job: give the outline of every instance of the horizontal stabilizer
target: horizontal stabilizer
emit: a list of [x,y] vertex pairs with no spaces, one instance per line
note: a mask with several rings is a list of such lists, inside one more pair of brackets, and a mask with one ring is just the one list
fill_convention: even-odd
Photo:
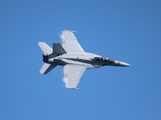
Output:
[[60,43],[53,43],[53,54],[66,54],[66,52],[62,46],[61,47]]
[[42,50],[44,54],[51,54],[52,52],[52,48],[49,46],[44,42],[39,42],[38,44],[41,49]]
[[53,64],[49,64],[45,63],[44,64],[40,70],[41,75],[42,74],[46,74],[51,71],[51,70],[57,66],[58,65]]

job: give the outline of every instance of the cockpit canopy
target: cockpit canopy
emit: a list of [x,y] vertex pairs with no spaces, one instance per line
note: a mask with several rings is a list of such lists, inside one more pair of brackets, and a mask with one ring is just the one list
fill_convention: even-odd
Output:
[[111,63],[115,63],[116,62],[112,59],[103,57],[94,57],[94,60],[97,61],[107,62]]

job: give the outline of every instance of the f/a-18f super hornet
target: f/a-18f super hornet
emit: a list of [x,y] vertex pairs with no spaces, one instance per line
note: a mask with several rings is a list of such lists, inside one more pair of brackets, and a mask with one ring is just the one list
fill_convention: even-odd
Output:
[[43,52],[43,60],[44,64],[40,70],[41,75],[42,74],[46,74],[49,72],[58,65],[63,66],[63,72],[64,70],[63,79],[66,88],[74,89],[78,89],[77,86],[79,82],[81,77],[86,69],[98,68],[104,66],[117,66],[124,67],[131,66],[127,63],[123,62],[116,60],[115,60],[108,58],[102,57],[102,56],[91,53],[85,52],[81,46],[78,42],[77,39],[73,33],[74,31],[67,30],[63,30],[61,36],[62,41],[62,45],[59,43],[53,43],[53,49],[44,42],[39,42],[38,44],[42,50]]

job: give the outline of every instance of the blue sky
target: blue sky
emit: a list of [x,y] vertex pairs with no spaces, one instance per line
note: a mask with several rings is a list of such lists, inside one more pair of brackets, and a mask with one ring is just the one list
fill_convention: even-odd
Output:
[[[0,76],[0,120],[33,120],[37,119],[42,120],[46,119],[49,120],[57,119],[62,120],[80,120],[84,119],[99,120],[161,120],[161,30],[161,1],[157,0],[137,0],[133,1],[125,0],[97,0],[93,1],[59,0],[28,0],[24,1],[18,0],[8,0],[4,1],[0,0],[0,41],[1,39],[0,50],[1,56],[0,61],[1,65]],[[82,77],[79,86],[80,90],[68,90],[63,87],[62,78],[63,72],[61,67],[57,67],[47,75],[42,75],[38,72],[43,64],[42,59],[42,52],[36,43],[43,41],[50,45],[54,42],[61,42],[60,34],[63,29],[77,30],[75,34],[85,51],[91,52],[115,59],[127,62],[131,64],[130,68],[107,67],[91,70],[87,70]]]

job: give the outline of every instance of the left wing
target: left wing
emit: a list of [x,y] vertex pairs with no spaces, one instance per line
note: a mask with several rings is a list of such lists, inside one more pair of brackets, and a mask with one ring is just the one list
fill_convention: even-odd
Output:
[[79,82],[81,77],[86,69],[84,66],[79,65],[75,65],[67,64],[69,65],[65,65],[63,69],[64,71],[63,81],[64,81],[66,89],[67,88],[74,89],[78,89],[76,88]]

